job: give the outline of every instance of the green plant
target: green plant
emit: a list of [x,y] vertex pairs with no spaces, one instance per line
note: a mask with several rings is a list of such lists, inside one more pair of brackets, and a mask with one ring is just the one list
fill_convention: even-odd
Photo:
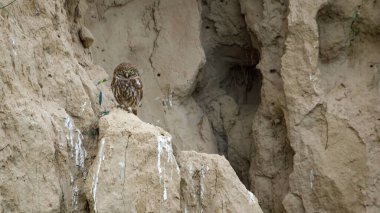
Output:
[[[98,103],[100,108],[102,107],[103,99],[103,95],[104,97],[102,90],[100,90],[98,96]],[[99,117],[101,117],[109,114],[110,111],[106,109],[102,110],[104,111],[100,110]],[[96,83],[96,87],[97,86],[104,83],[108,81],[106,78],[104,79],[100,80]]]
[[360,33],[360,29],[358,25],[361,19],[360,14],[360,10],[361,6],[360,5],[356,7],[352,14],[351,19],[350,28],[349,41],[349,45],[351,46],[353,41],[357,38]]
[[94,139],[95,139],[98,137],[99,133],[99,119],[104,116],[109,114],[110,110],[109,111],[106,107],[103,111],[102,108],[103,100],[104,96],[103,92],[98,86],[102,84],[107,82],[108,81],[106,78],[98,81],[97,81],[96,85],[99,90],[98,97],[99,113],[95,119],[90,125],[89,129],[88,130],[89,135]]
[[356,6],[353,11],[351,17],[350,29],[349,40],[349,45],[351,46],[353,41],[358,37],[361,32],[360,31],[360,25],[359,25],[362,19],[360,12],[362,7],[368,4],[368,0],[362,0],[361,3]]

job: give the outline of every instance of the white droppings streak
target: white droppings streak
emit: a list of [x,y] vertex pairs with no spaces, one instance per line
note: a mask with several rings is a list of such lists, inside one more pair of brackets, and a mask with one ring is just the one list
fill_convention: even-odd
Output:
[[179,173],[179,168],[177,163],[175,160],[171,143],[171,137],[169,136],[163,136],[159,135],[161,136],[157,136],[157,142],[158,146],[157,148],[158,152],[157,157],[157,166],[160,177],[161,180],[162,176],[161,159],[162,152],[165,150],[167,154],[167,161],[168,163],[172,163],[174,162],[176,166],[177,173]]
[[12,48],[12,52],[13,56],[17,56],[17,53],[15,49],[16,49],[16,43],[14,39],[15,38],[10,37]]
[[314,176],[314,171],[315,170],[311,169],[309,174],[310,184],[311,190],[313,188]]
[[165,184],[164,183],[164,187],[163,198],[165,202],[167,199],[167,188]]
[[80,191],[78,186],[75,185],[72,190],[72,206],[74,209],[75,211],[77,208],[78,201],[79,191]]
[[172,96],[171,93],[168,97],[169,108],[172,108],[173,104],[172,103]]
[[252,192],[248,191],[248,201],[250,205],[252,205],[256,203],[256,199]]
[[93,177],[92,188],[92,192],[94,204],[94,211],[97,212],[96,205],[96,198],[97,186],[99,178],[99,174],[101,166],[102,161],[104,161],[105,157],[103,150],[104,150],[105,139],[103,138],[101,141],[101,142],[98,153],[99,161],[98,160],[97,170]]
[[119,163],[120,170],[120,174],[119,177],[120,175],[120,180],[124,180],[125,167],[125,163],[121,161]]
[[[167,156],[167,163],[172,164],[174,163],[176,167],[177,173],[178,175],[180,171],[177,163],[174,156],[172,147],[171,142],[172,137],[168,136],[159,135],[158,137],[157,135],[157,168],[158,170],[160,183],[163,184],[164,189],[163,192],[163,199],[166,200],[168,195],[167,189],[164,176],[165,176],[165,165],[163,168],[161,164],[166,162],[161,162],[161,156],[165,154],[162,152],[166,152]],[[168,178],[171,179],[172,177]]]
[[77,140],[75,146],[75,158],[76,166],[79,166],[80,168],[84,168],[84,164],[85,158],[87,154],[82,142],[83,138],[83,136],[80,131],[81,130],[77,129]]
[[201,172],[200,181],[200,195],[202,200],[204,195],[205,189],[204,184],[204,180],[206,172],[209,170],[209,167],[206,165],[207,166],[203,165],[202,164],[201,169],[200,174]]
[[68,129],[68,133],[66,137],[67,141],[70,151],[71,158],[73,158],[74,157],[74,153],[75,151],[75,165],[81,168],[84,168],[84,163],[87,153],[83,145],[83,140],[84,138],[80,130],[78,129],[75,130],[77,132],[76,137],[76,141],[75,139],[74,128],[74,123],[71,117],[67,116],[65,120],[65,127]]
[[85,111],[87,104],[87,102],[85,102],[81,105],[80,110],[80,114],[81,114]]
[[[69,115],[65,120],[65,127],[69,130],[69,134],[67,135],[67,139],[69,143],[71,151],[73,149],[74,145],[74,127],[72,119],[71,119]],[[71,155],[73,158],[73,153]]]
[[192,176],[194,171],[193,172],[193,168],[192,164],[189,164],[188,167],[189,174]]

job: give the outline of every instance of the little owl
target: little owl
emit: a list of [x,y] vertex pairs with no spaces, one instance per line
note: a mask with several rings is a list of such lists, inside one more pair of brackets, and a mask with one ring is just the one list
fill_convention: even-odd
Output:
[[143,96],[143,86],[138,69],[133,65],[129,63],[121,63],[115,68],[111,85],[112,91],[114,96],[120,107],[129,112],[133,112],[137,116],[137,107],[139,107]]

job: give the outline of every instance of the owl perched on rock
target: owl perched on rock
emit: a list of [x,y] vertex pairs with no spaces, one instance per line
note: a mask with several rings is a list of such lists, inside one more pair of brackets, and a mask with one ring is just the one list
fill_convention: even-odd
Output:
[[133,112],[137,116],[137,107],[139,107],[141,103],[141,100],[143,96],[143,86],[138,69],[133,65],[129,63],[121,63],[115,68],[111,85],[112,91],[114,96],[120,107],[129,112]]

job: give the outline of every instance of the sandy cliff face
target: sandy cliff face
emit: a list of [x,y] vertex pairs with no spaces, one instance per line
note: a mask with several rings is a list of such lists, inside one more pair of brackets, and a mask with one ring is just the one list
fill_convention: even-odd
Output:
[[96,141],[92,139],[89,133],[89,127],[99,111],[96,99],[97,89],[94,83],[94,78],[106,75],[103,69],[94,66],[89,59],[89,51],[83,48],[77,33],[81,27],[68,20],[74,17],[67,14],[72,3],[60,1],[27,1],[21,2],[17,1],[5,9],[1,9],[0,24],[1,53],[0,70],[0,96],[1,100],[0,109],[1,124],[0,135],[0,208],[2,212],[57,212],[65,210],[82,209],[85,203],[80,201],[84,196],[83,192],[79,189],[86,175],[84,167],[88,165],[87,161],[92,155],[91,150],[96,148]]
[[[245,0],[69,0],[50,1],[34,0],[30,1],[16,1],[0,11],[0,201],[0,212],[122,212],[126,209],[139,212],[262,212],[286,212],[380,212],[379,100],[380,44],[380,3],[376,1],[351,0],[347,1]],[[116,109],[109,83],[114,67],[124,61],[135,63],[141,71],[144,84],[144,100],[138,114],[141,119]],[[250,189],[257,197],[245,189]]]
[[106,1],[88,1],[88,9],[83,23],[91,30],[96,39],[91,49],[94,57],[94,62],[105,68],[108,74],[112,75],[113,69],[122,61],[129,61],[136,64],[142,71],[142,79],[144,83],[144,97],[139,116],[145,121],[166,128],[172,133],[174,138],[178,141],[175,145],[182,150],[195,150],[210,153],[217,153],[217,148],[207,118],[191,96],[195,86],[195,81],[199,69],[203,64],[205,59],[204,52],[199,39],[200,29],[200,14],[197,1],[165,1],[145,0],[141,1],[121,1],[113,3]]
[[[309,211],[316,211],[335,212],[339,211],[352,212],[379,212],[379,168],[376,164],[379,160],[378,113],[379,105],[378,86],[379,34],[380,2],[372,1],[316,1],[312,3],[290,1],[288,21],[288,37],[286,41],[286,51],[282,59],[282,73],[286,98],[286,117],[289,140],[295,152],[293,171],[290,177],[291,192],[284,201],[284,205],[290,212],[294,208]],[[292,206],[295,201],[303,205]]]

